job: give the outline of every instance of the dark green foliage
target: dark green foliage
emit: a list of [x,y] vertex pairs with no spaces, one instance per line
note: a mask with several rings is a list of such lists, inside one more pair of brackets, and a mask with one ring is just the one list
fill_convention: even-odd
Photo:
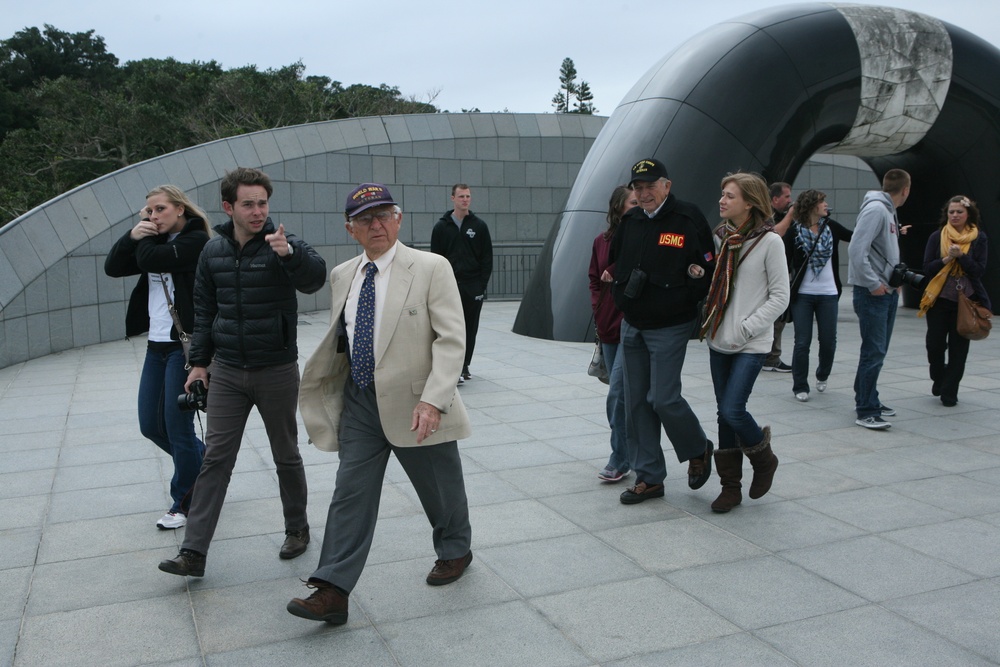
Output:
[[588,82],[582,81],[577,85],[577,72],[573,60],[567,57],[563,60],[560,70],[560,89],[552,99],[552,103],[557,113],[568,113],[593,114],[597,111],[592,103],[593,95],[590,90]]
[[44,31],[29,27],[0,42],[0,225],[69,189],[110,172],[153,157],[201,143],[245,133],[311,122],[362,116],[436,112],[434,105],[404,98],[397,87],[356,84],[345,86],[324,76],[305,76],[303,62],[261,72],[254,65],[225,70],[215,61],[182,63],[173,59],[130,61],[121,66],[95,32],[68,34],[46,24]]

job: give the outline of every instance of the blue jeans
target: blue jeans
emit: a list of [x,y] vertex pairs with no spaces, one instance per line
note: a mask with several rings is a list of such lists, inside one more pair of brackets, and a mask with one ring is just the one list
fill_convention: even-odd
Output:
[[821,295],[797,294],[792,307],[792,312],[795,334],[792,362],[793,393],[810,392],[808,377],[810,349],[812,338],[814,316],[818,327],[819,349],[819,362],[814,376],[820,381],[826,381],[830,375],[836,349],[838,309],[838,295]]
[[678,461],[686,461],[704,454],[708,441],[697,417],[681,394],[681,373],[693,323],[689,322],[659,329],[639,330],[623,320],[621,332],[621,346],[623,361],[629,460],[636,474],[636,482],[644,482],[648,485],[662,484],[666,476],[666,465],[660,441],[660,428],[664,431],[673,446]]
[[881,414],[881,403],[877,387],[878,378],[889,346],[895,319],[898,302],[898,291],[879,296],[872,295],[865,287],[853,286],[853,307],[858,317],[861,339],[861,346],[856,376],[854,385],[857,417],[861,419]]
[[138,396],[138,416],[140,432],[172,458],[174,465],[174,472],[170,485],[170,494],[173,501],[170,511],[187,513],[190,503],[190,493],[202,464],[205,446],[195,434],[194,425],[194,412],[183,412],[178,409],[177,397],[183,393],[187,374],[183,350],[179,344],[165,348],[160,344],[153,343],[147,351],[141,375]]
[[626,436],[626,421],[623,360],[623,355],[617,353],[620,347],[619,343],[601,343],[604,358],[607,365],[610,369],[609,386],[606,407],[608,420],[611,431],[610,443],[612,452],[607,465],[622,472],[630,470],[631,466],[628,456]]
[[724,354],[710,349],[710,367],[718,409],[718,423],[719,429],[718,442],[720,450],[738,448],[737,437],[746,448],[759,444],[765,438],[762,429],[746,409],[746,405],[767,354],[761,353],[748,353]]

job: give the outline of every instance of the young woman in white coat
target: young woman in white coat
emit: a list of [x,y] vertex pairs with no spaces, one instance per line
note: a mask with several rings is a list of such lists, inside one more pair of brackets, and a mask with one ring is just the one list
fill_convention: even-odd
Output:
[[719,447],[714,456],[722,487],[721,495],[712,503],[712,511],[727,512],[742,502],[741,484],[743,455],[750,460],[754,472],[749,491],[750,499],[760,498],[769,490],[779,461],[772,451],[770,426],[761,427],[747,410],[747,403],[765,358],[770,351],[773,339],[773,323],[785,310],[789,302],[789,285],[783,240],[773,231],[770,199],[767,183],[759,175],[739,172],[723,178],[719,210],[722,222],[715,230],[719,247],[717,262],[705,308],[705,318],[700,334],[708,339],[711,372],[718,407]]

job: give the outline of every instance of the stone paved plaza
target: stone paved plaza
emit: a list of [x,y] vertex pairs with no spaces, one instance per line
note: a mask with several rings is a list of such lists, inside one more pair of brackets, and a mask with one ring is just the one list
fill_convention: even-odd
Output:
[[[929,393],[923,338],[925,323],[903,308],[880,384],[883,401],[899,411],[888,432],[869,432],[854,425],[852,384],[859,344],[849,293],[841,300],[838,355],[828,390],[804,404],[794,401],[790,375],[763,373],[749,407],[761,423],[771,423],[780,464],[771,493],[721,516],[710,512],[719,478],[694,493],[670,452],[666,498],[626,507],[617,501],[624,484],[602,486],[595,476],[609,453],[602,385],[584,373],[593,345],[526,339],[510,332],[518,303],[487,302],[471,379],[460,390],[474,422],[474,436],[460,443],[472,513],[474,561],[461,581],[438,589],[423,582],[434,560],[428,524],[400,467],[391,460],[372,555],[350,602],[350,621],[339,628],[294,618],[284,610],[287,600],[307,591],[299,583],[315,566],[338,461],[335,455],[316,451],[300,435],[310,488],[313,545],[297,560],[281,561],[276,554],[283,538],[277,482],[262,425],[253,414],[203,579],[184,579],[157,571],[158,561],[176,554],[183,532],[158,531],[153,525],[168,505],[169,461],[137,431],[135,400],[146,339],[105,343],[31,360],[0,371],[0,666],[200,665],[527,666],[656,665],[986,665],[1000,662],[1000,334],[973,345],[957,408],[945,408]],[[684,392],[713,440],[716,429],[706,347],[692,341],[685,366]],[[300,337],[303,359],[321,339],[329,312],[301,316]],[[787,327],[784,359],[790,362],[793,328]]]

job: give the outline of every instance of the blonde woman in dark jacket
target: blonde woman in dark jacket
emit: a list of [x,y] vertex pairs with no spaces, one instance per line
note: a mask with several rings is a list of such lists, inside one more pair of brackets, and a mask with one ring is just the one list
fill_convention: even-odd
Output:
[[202,464],[205,446],[194,432],[194,411],[180,411],[177,398],[183,393],[188,372],[180,337],[170,312],[173,307],[186,333],[192,332],[194,317],[193,296],[195,272],[199,255],[210,238],[206,215],[175,185],[162,185],[149,192],[138,223],[114,244],[106,259],[105,272],[110,277],[140,276],[130,298],[126,318],[126,336],[149,332],[146,355],[138,392],[138,413],[140,432],[172,458],[175,470],[170,483],[171,507],[156,525],[162,529],[176,529],[185,525],[192,487]]

